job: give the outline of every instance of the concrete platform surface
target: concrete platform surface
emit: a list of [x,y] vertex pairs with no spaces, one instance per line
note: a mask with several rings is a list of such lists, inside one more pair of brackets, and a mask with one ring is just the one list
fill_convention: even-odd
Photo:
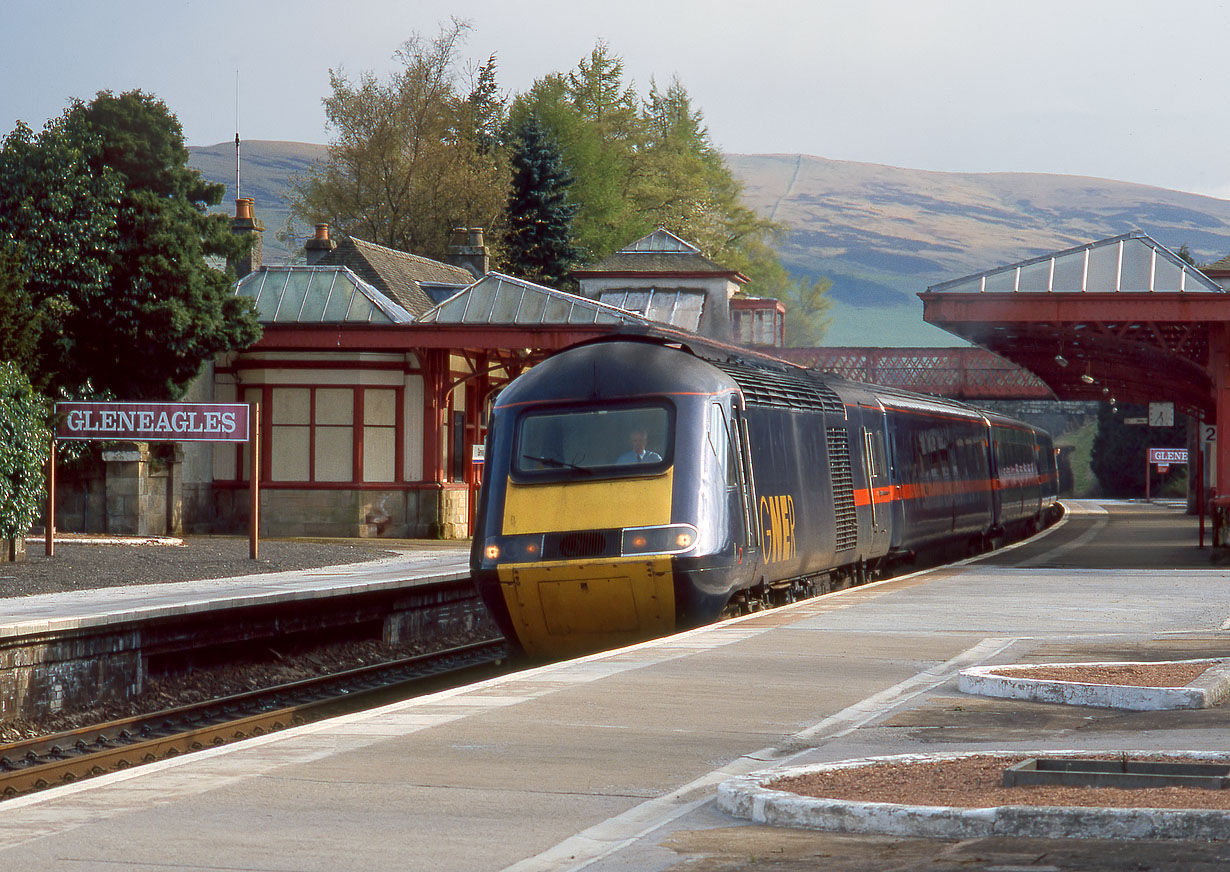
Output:
[[1080,555],[1108,540],[1140,541],[1154,528],[1181,529],[1188,520],[1168,506],[1079,505],[1066,523],[1025,546],[982,560],[869,585],[630,648],[538,668],[458,689],[0,803],[0,862],[6,870],[48,869],[443,870],[894,869],[1121,868],[1128,859],[1142,868],[1217,869],[1227,851],[1220,843],[1114,846],[1056,840],[978,840],[978,844],[805,833],[753,826],[720,813],[713,804],[718,782],[769,767],[933,750],[1142,749],[1223,750],[1230,720],[1222,707],[1190,711],[1126,712],[960,695],[955,686],[960,669],[993,663],[1178,659],[1224,656],[1230,605],[1230,572],[1196,564],[1182,569],[1148,567],[1138,554],[1128,569],[1083,568]]
[[342,589],[352,592],[381,590],[406,585],[459,580],[469,578],[468,549],[455,544],[404,551],[362,563],[247,575],[229,578],[100,588],[0,599],[0,638],[118,623],[137,618],[149,618],[196,613],[222,607],[261,605],[323,597]]

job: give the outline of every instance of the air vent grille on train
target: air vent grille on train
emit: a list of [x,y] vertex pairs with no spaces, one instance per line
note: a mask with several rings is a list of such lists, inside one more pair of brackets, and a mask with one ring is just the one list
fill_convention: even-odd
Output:
[[743,391],[747,404],[784,408],[816,410],[845,417],[845,407],[835,391],[824,383],[802,372],[782,372],[726,362],[712,361],[715,366],[734,379]]
[[857,519],[854,500],[852,470],[850,457],[848,433],[844,428],[827,428],[826,437],[829,458],[834,508],[834,526],[837,551],[849,550],[857,545]]
[[576,531],[548,534],[544,543],[544,559],[580,559],[607,556],[619,556],[619,531],[600,531]]

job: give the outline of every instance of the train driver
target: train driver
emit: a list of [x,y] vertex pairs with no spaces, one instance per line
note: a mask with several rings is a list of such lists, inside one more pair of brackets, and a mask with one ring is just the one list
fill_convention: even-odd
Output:
[[653,451],[647,449],[647,432],[644,428],[633,429],[629,435],[631,450],[625,452],[618,457],[617,464],[656,463],[662,460],[661,455]]

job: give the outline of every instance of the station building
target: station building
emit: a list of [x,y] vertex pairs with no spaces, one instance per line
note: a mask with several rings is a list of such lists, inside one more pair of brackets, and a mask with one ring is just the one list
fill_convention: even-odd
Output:
[[[260,404],[262,536],[468,537],[481,471],[487,412],[497,390],[529,366],[563,347],[616,332],[647,333],[669,328],[729,340],[732,296],[748,279],[703,257],[698,248],[662,228],[578,274],[580,296],[489,271],[481,230],[456,230],[447,264],[351,238],[332,239],[323,225],[307,244],[306,266],[255,266],[236,283],[235,293],[253,299],[265,334],[253,347],[217,358],[195,386],[190,400]],[[182,477],[185,530],[201,532],[247,529],[249,447],[219,444],[202,448],[188,446]]]

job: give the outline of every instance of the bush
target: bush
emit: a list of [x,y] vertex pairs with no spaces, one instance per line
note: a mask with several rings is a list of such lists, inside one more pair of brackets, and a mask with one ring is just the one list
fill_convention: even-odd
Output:
[[40,513],[44,496],[44,468],[47,458],[50,434],[46,426],[47,402],[32,388],[29,381],[13,362],[0,362],[0,539],[19,539],[25,536]]

